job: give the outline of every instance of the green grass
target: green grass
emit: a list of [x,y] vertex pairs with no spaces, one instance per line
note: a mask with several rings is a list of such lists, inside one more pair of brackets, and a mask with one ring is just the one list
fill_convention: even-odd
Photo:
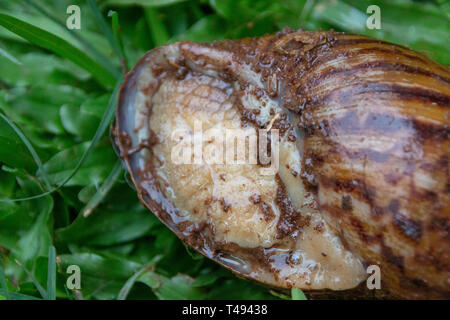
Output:
[[[37,0],[31,1],[3,1],[0,5],[0,162],[0,299],[190,299],[305,299],[301,290],[292,290],[291,298],[249,281],[239,279],[214,263],[189,250],[147,210],[140,205],[114,152],[107,132],[116,105],[117,91],[123,72],[153,47],[180,40],[207,41],[254,36],[274,32],[286,26],[310,30],[331,29],[364,34],[411,47],[444,64],[450,64],[450,6],[448,1],[372,0],[259,0],[213,0],[180,1],[176,0]],[[382,30],[366,30],[365,25],[365,10],[372,3],[381,7]],[[81,30],[65,29],[66,7],[72,4],[79,5],[82,13]],[[74,264],[81,267],[81,291],[72,291],[66,287],[67,267]]]

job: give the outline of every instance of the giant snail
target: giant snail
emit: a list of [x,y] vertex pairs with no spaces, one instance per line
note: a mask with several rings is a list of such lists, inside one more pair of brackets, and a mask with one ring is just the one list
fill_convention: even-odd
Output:
[[[379,266],[381,274],[381,293],[368,293],[373,296],[399,298],[450,298],[450,202],[449,151],[450,69],[404,47],[367,37],[330,31],[305,32],[285,29],[273,35],[207,44],[180,42],[153,49],[144,56],[127,75],[121,89],[113,132],[114,138],[141,201],[185,243],[239,275],[278,288],[300,288],[309,292],[347,292],[357,290],[366,298],[366,268],[371,265]],[[279,166],[274,174],[262,174],[267,165],[261,162],[237,164],[197,162],[176,164],[171,153],[184,137],[173,135],[178,130],[194,133],[199,121],[203,131],[210,129],[224,133],[226,129],[243,129],[249,136],[262,130],[268,133],[268,145],[278,140]],[[228,138],[221,140],[217,136],[199,141],[202,146],[223,146]],[[244,147],[249,145],[250,138],[246,138]]]

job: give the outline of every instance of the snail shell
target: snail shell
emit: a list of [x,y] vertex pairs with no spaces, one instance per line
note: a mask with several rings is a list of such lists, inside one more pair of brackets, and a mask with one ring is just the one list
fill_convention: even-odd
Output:
[[[448,68],[406,48],[363,36],[330,32],[309,32],[286,29],[274,35],[208,44],[180,42],[150,50],[126,77],[121,89],[113,134],[141,201],[187,244],[241,276],[280,288],[297,287],[308,290],[344,290],[365,286],[366,266],[377,265],[381,271],[382,293],[401,298],[450,298],[450,222],[449,141],[450,72]],[[251,136],[260,130],[269,132],[269,141],[279,141],[279,166],[273,174],[262,173],[268,166],[261,163],[228,164],[210,163],[189,156],[192,164],[173,161],[173,149],[199,139],[201,147],[222,147],[230,138],[224,134],[227,129],[242,129]],[[200,121],[203,132],[212,128],[226,139],[197,137],[196,124]],[[192,133],[191,140],[182,142],[184,136],[173,134],[178,131]]]

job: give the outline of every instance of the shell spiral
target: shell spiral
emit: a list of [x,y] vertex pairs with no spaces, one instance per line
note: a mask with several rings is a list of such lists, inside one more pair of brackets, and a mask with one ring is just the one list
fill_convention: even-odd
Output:
[[[236,106],[241,122],[259,128],[266,127],[268,122],[280,130],[282,136],[294,135],[300,156],[300,168],[295,175],[303,189],[297,192],[311,195],[315,209],[331,232],[337,236],[342,246],[365,266],[378,265],[381,269],[382,287],[394,297],[411,298],[450,298],[450,190],[449,167],[450,135],[450,69],[404,47],[362,36],[332,32],[308,32],[285,29],[274,35],[208,44],[181,42],[152,50],[142,59],[128,76],[122,88],[114,133],[122,155],[138,188],[141,200],[187,243],[215,260],[220,250],[237,251],[228,243],[210,242],[187,235],[187,228],[175,222],[168,212],[177,206],[162,199],[167,197],[159,188],[142,188],[145,175],[136,173],[130,151],[138,142],[128,142],[125,115],[142,68],[149,68],[159,80],[145,87],[147,95],[155,95],[169,74],[175,79],[181,79],[191,72],[191,77],[212,77],[233,88],[232,104]],[[281,110],[281,116],[274,121],[273,112],[265,110],[265,103],[252,109],[244,98],[250,91],[256,99],[266,97]],[[281,287],[295,286],[296,282],[270,281],[250,273],[247,277]],[[196,224],[197,235],[217,232],[218,224],[213,229]],[[296,190],[284,181],[290,197],[295,197]],[[298,219],[293,212],[284,222]],[[294,224],[294,229],[307,229],[305,225]],[[238,250],[242,257],[255,256]]]

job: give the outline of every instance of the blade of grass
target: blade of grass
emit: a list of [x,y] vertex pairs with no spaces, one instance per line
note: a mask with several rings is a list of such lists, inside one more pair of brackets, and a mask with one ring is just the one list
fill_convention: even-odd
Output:
[[121,59],[123,59],[122,50],[121,52],[120,47],[115,38],[111,29],[105,20],[96,3],[94,0],[87,0],[87,1],[93,12],[97,23],[107,39],[110,44],[111,47],[117,56]]
[[117,69],[110,61],[108,57],[107,57],[99,51],[87,41],[76,32],[73,32],[67,28],[64,22],[49,12],[43,7],[34,1],[28,0],[21,0],[24,2],[33,7],[42,14],[62,27],[62,29],[66,31],[71,34],[74,38],[78,40],[85,50],[95,58],[96,62],[100,64],[112,74],[114,74],[117,78],[121,76]]
[[274,296],[284,300],[292,300],[291,297],[291,296],[278,292],[274,290],[270,290],[269,292]]
[[118,295],[117,300],[125,300],[135,283],[138,277],[148,270],[148,267],[145,267],[137,272],[131,277],[129,278],[121,289]]
[[0,55],[4,57],[14,63],[20,66],[23,64],[16,58],[12,55],[7,52],[7,51],[0,47]]
[[4,295],[7,301],[8,300],[10,299],[10,296],[6,281],[6,279],[3,268],[3,261],[0,257],[0,287],[2,290],[2,295]]
[[14,131],[21,140],[28,150],[32,156],[39,170],[43,173],[42,177],[46,186],[46,191],[51,189],[51,186],[49,182],[48,178],[43,170],[43,166],[41,161],[37,153],[33,147],[31,143],[18,127],[10,120],[4,115],[0,112],[0,118],[2,118]]
[[39,292],[43,299],[46,299],[47,295],[46,291],[45,290],[42,286],[36,279],[32,273],[23,265],[17,260],[14,261],[18,264],[18,265],[22,267],[28,276],[32,281],[36,288]]
[[38,46],[51,51],[73,62],[87,71],[104,86],[109,87],[113,86],[116,80],[116,77],[103,67],[93,60],[83,52],[69,43],[65,40],[43,29],[39,28],[21,20],[4,13],[0,13],[0,25],[19,36]]
[[[14,292],[9,292],[9,295],[10,299],[15,300],[41,300],[41,299],[31,296],[18,293]],[[4,290],[2,289],[0,289],[0,293],[1,295],[5,295],[6,294]],[[8,298],[7,299],[8,301]]]
[[301,290],[297,288],[292,288],[291,293],[292,300],[307,300],[306,296],[305,295],[302,290]]
[[160,46],[166,44],[170,38],[167,30],[165,26],[161,20],[158,16],[158,11],[154,8],[149,7],[144,9],[146,19],[149,26],[150,32],[151,37],[155,45],[156,46]]
[[303,7],[302,11],[301,12],[300,19],[301,23],[305,24],[305,23],[308,19],[314,6],[315,0],[307,0]]
[[144,267],[135,273],[134,275],[129,278],[121,289],[118,295],[117,300],[125,300],[138,278],[144,273],[153,269],[155,265],[162,257],[161,255],[157,255]]
[[49,249],[48,264],[47,285],[47,294],[46,296],[47,300],[56,300],[56,252],[54,246],[50,246]]
[[117,101],[118,92],[120,88],[121,81],[118,81],[109,101],[108,106],[96,131],[90,145],[83,154],[76,166],[65,180],[60,184],[56,187],[46,192],[36,195],[28,197],[23,198],[9,199],[0,199],[0,202],[4,202],[11,201],[15,202],[20,201],[25,201],[39,198],[50,194],[58,190],[62,187],[76,174],[79,169],[84,163],[89,155],[95,147],[107,128],[113,117]]
[[114,114],[117,101],[118,92],[120,88],[121,81],[118,81],[108,103],[108,106],[96,131],[90,145],[86,151],[82,156],[77,165],[73,171],[63,182],[61,186],[65,185],[76,173],[81,166],[82,166],[89,155],[95,147],[107,128],[112,119]]
[[117,12],[112,10],[111,9],[108,13],[108,17],[111,17],[112,21],[112,28],[115,39],[119,46],[122,54],[121,61],[123,75],[127,72],[128,68],[127,63],[127,59],[126,57],[122,39],[121,34],[120,35],[121,30],[119,22],[119,17]]
[[104,198],[111,189],[115,182],[119,176],[122,170],[122,165],[121,160],[117,160],[116,164],[107,178],[102,185],[95,194],[81,211],[82,215],[85,217],[89,216],[92,212],[99,204]]

